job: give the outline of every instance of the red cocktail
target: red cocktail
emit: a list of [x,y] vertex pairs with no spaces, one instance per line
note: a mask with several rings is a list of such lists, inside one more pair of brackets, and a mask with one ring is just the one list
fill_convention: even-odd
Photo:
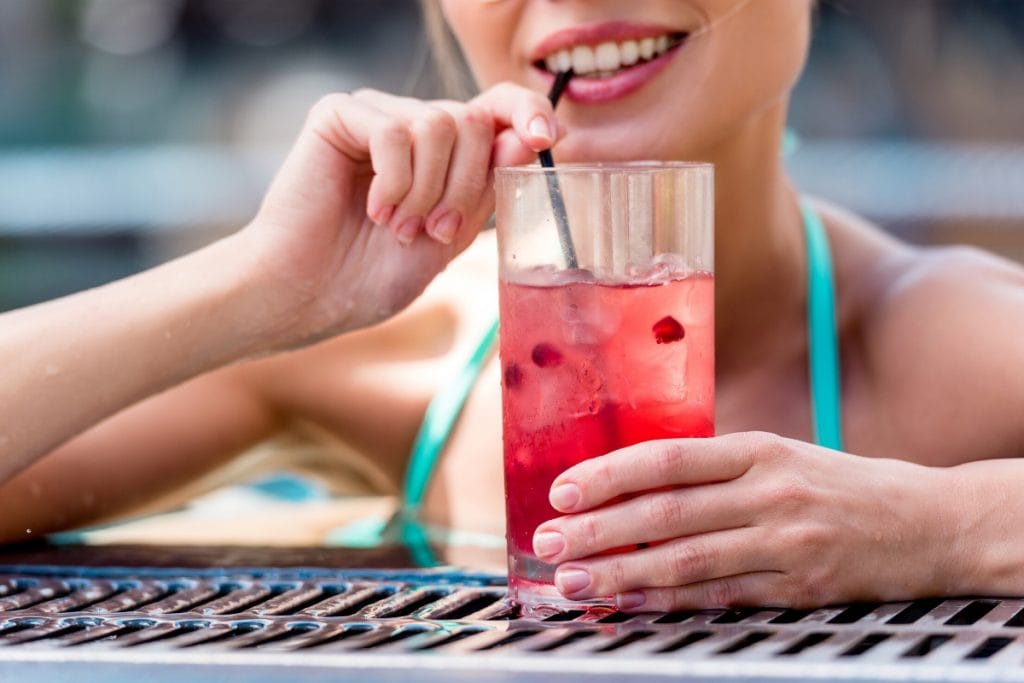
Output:
[[[497,217],[500,264],[500,348],[502,368],[503,426],[510,598],[530,610],[543,606],[575,607],[581,604],[564,599],[553,585],[555,566],[539,560],[531,550],[536,527],[559,514],[547,502],[552,480],[575,464],[639,442],[670,438],[711,436],[714,431],[714,375],[713,178],[708,164],[658,163],[503,169],[497,170]],[[589,601],[587,605],[610,603],[606,599]]]
[[558,475],[576,463],[642,441],[679,437],[708,437],[714,432],[713,276],[669,274],[638,284],[605,284],[573,280],[568,273],[535,274],[528,283],[501,282],[501,358],[503,373],[503,426],[509,550],[509,581],[512,598],[528,603],[558,604],[560,597],[552,586],[554,567],[535,558],[531,539],[538,525],[559,514],[548,503],[549,487]]

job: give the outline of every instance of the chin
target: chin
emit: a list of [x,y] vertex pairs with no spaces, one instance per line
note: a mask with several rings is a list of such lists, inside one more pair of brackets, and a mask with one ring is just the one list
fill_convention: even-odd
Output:
[[648,134],[651,129],[642,124],[630,124],[625,131],[619,127],[585,128],[572,131],[554,148],[555,162],[566,163],[621,162],[649,160],[688,160],[681,145],[666,145],[664,138],[653,138]]

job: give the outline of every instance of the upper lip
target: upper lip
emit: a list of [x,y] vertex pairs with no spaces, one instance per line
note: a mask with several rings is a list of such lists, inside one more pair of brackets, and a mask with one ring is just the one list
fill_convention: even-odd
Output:
[[619,42],[660,36],[667,34],[681,34],[685,32],[673,27],[660,25],[625,22],[609,22],[565,29],[552,33],[535,46],[531,53],[530,62],[540,62],[558,51],[581,45],[595,46],[605,42]]

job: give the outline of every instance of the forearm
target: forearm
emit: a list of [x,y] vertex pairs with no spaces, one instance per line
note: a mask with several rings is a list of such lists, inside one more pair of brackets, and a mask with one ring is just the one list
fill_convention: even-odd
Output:
[[182,258],[136,276],[103,287],[0,316],[0,358],[7,359],[0,366],[0,483],[70,438],[130,404],[208,370],[261,351],[272,332],[264,321],[274,321],[273,305],[249,284],[251,268],[235,236]]
[[1003,459],[973,462],[948,469],[955,484],[945,503],[952,507],[959,524],[958,533],[962,540],[956,551],[960,557],[959,580],[954,592],[963,595],[1024,595],[1024,544],[1020,538],[1024,528],[1024,498],[1019,494],[1024,487],[1024,459]]

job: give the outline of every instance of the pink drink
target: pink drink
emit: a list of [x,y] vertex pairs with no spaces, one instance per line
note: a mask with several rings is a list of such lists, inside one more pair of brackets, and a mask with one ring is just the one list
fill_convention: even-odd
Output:
[[501,282],[501,357],[503,372],[503,419],[510,597],[527,605],[575,605],[563,598],[552,585],[554,567],[535,558],[531,541],[537,525],[559,514],[548,504],[548,493],[554,478],[574,464],[641,441],[678,437],[708,437],[714,433],[714,299],[713,276],[705,273],[674,277],[668,275],[638,284],[604,284],[563,272],[537,271],[524,275],[530,282]]

